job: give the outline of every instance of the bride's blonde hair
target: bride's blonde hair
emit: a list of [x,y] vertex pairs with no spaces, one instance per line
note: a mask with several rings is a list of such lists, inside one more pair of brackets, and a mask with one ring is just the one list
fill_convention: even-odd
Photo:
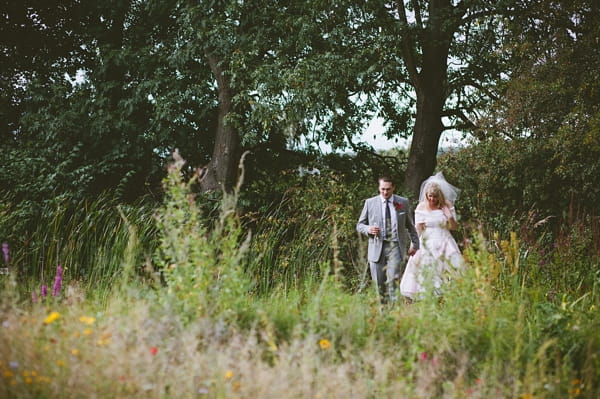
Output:
[[440,185],[435,182],[430,182],[426,185],[425,190],[425,194],[431,194],[436,196],[437,197],[439,206],[442,207],[446,205],[447,201],[444,194],[442,189],[441,189]]

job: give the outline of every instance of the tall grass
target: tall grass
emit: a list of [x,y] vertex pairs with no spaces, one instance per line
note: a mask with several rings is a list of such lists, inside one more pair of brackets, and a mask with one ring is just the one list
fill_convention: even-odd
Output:
[[[11,243],[11,270],[18,275],[23,285],[30,290],[39,290],[40,285],[52,283],[57,265],[61,265],[65,271],[65,279],[77,284],[87,292],[93,292],[95,296],[106,297],[109,293],[109,289],[118,282],[123,269],[124,259],[128,246],[135,245],[135,250],[128,249],[134,256],[132,268],[141,269],[147,256],[151,255],[155,245],[156,231],[152,207],[141,202],[133,205],[120,205],[107,196],[91,201],[84,201],[74,204],[47,204],[40,212],[40,216],[34,230],[18,241]],[[132,229],[136,231],[135,237],[131,235]]]
[[[347,222],[339,229],[321,227],[331,233],[315,243],[293,241],[299,254],[304,246],[328,256],[307,256],[293,266],[312,271],[288,284],[267,282],[281,265],[265,263],[265,290],[252,289],[250,283],[261,266],[257,241],[249,252],[238,214],[232,211],[235,198],[225,197],[220,218],[214,224],[204,218],[190,192],[190,186],[174,168],[167,182],[165,202],[157,215],[157,242],[151,261],[164,277],[162,283],[142,284],[139,276],[124,272],[105,302],[71,298],[69,293],[32,304],[20,297],[7,279],[1,296],[0,397],[37,398],[65,397],[224,398],[234,397],[293,398],[556,398],[597,397],[600,391],[599,283],[595,256],[591,253],[569,263],[575,253],[560,244],[542,264],[534,243],[522,241],[517,233],[497,242],[473,233],[473,243],[463,251],[468,267],[445,288],[443,298],[428,296],[412,304],[401,303],[381,308],[374,290],[354,291],[338,268],[357,254],[347,255],[339,237],[350,237]],[[149,232],[123,221],[118,270],[134,270],[144,258],[143,234]],[[268,252],[282,233],[267,217],[255,236]],[[552,279],[555,269],[577,274],[580,281],[574,287]],[[315,219],[308,218],[295,224],[296,236],[307,238],[315,227]],[[589,229],[577,229],[584,243]]]

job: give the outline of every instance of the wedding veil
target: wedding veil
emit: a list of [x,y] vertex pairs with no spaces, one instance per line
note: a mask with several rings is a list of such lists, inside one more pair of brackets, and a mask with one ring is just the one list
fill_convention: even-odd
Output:
[[454,204],[458,197],[461,190],[449,183],[448,183],[444,177],[442,172],[438,172],[438,173],[428,178],[421,184],[419,198],[419,202],[425,202],[426,188],[430,183],[437,183],[443,193],[446,200]]

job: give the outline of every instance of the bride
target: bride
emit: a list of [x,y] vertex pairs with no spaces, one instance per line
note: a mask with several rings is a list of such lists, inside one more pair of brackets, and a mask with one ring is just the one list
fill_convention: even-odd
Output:
[[464,263],[459,248],[450,231],[458,228],[454,203],[459,193],[458,189],[447,182],[441,172],[422,182],[420,193],[419,203],[415,211],[415,222],[420,241],[420,249],[409,260],[401,280],[400,287],[401,294],[414,300],[418,299],[427,291],[432,290],[435,295],[441,295],[443,286],[448,274],[455,270],[463,268]]

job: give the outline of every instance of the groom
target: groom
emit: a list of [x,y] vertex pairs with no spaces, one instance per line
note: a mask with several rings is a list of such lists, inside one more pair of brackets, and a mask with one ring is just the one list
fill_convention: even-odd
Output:
[[411,214],[408,199],[393,194],[394,188],[393,181],[388,177],[380,177],[378,181],[379,195],[366,200],[356,227],[357,231],[368,236],[368,258],[372,279],[376,283],[380,297],[382,303],[393,302],[397,299],[397,290],[398,284],[404,264],[405,253],[409,234],[411,243],[408,253],[412,256],[419,247],[419,240]]

